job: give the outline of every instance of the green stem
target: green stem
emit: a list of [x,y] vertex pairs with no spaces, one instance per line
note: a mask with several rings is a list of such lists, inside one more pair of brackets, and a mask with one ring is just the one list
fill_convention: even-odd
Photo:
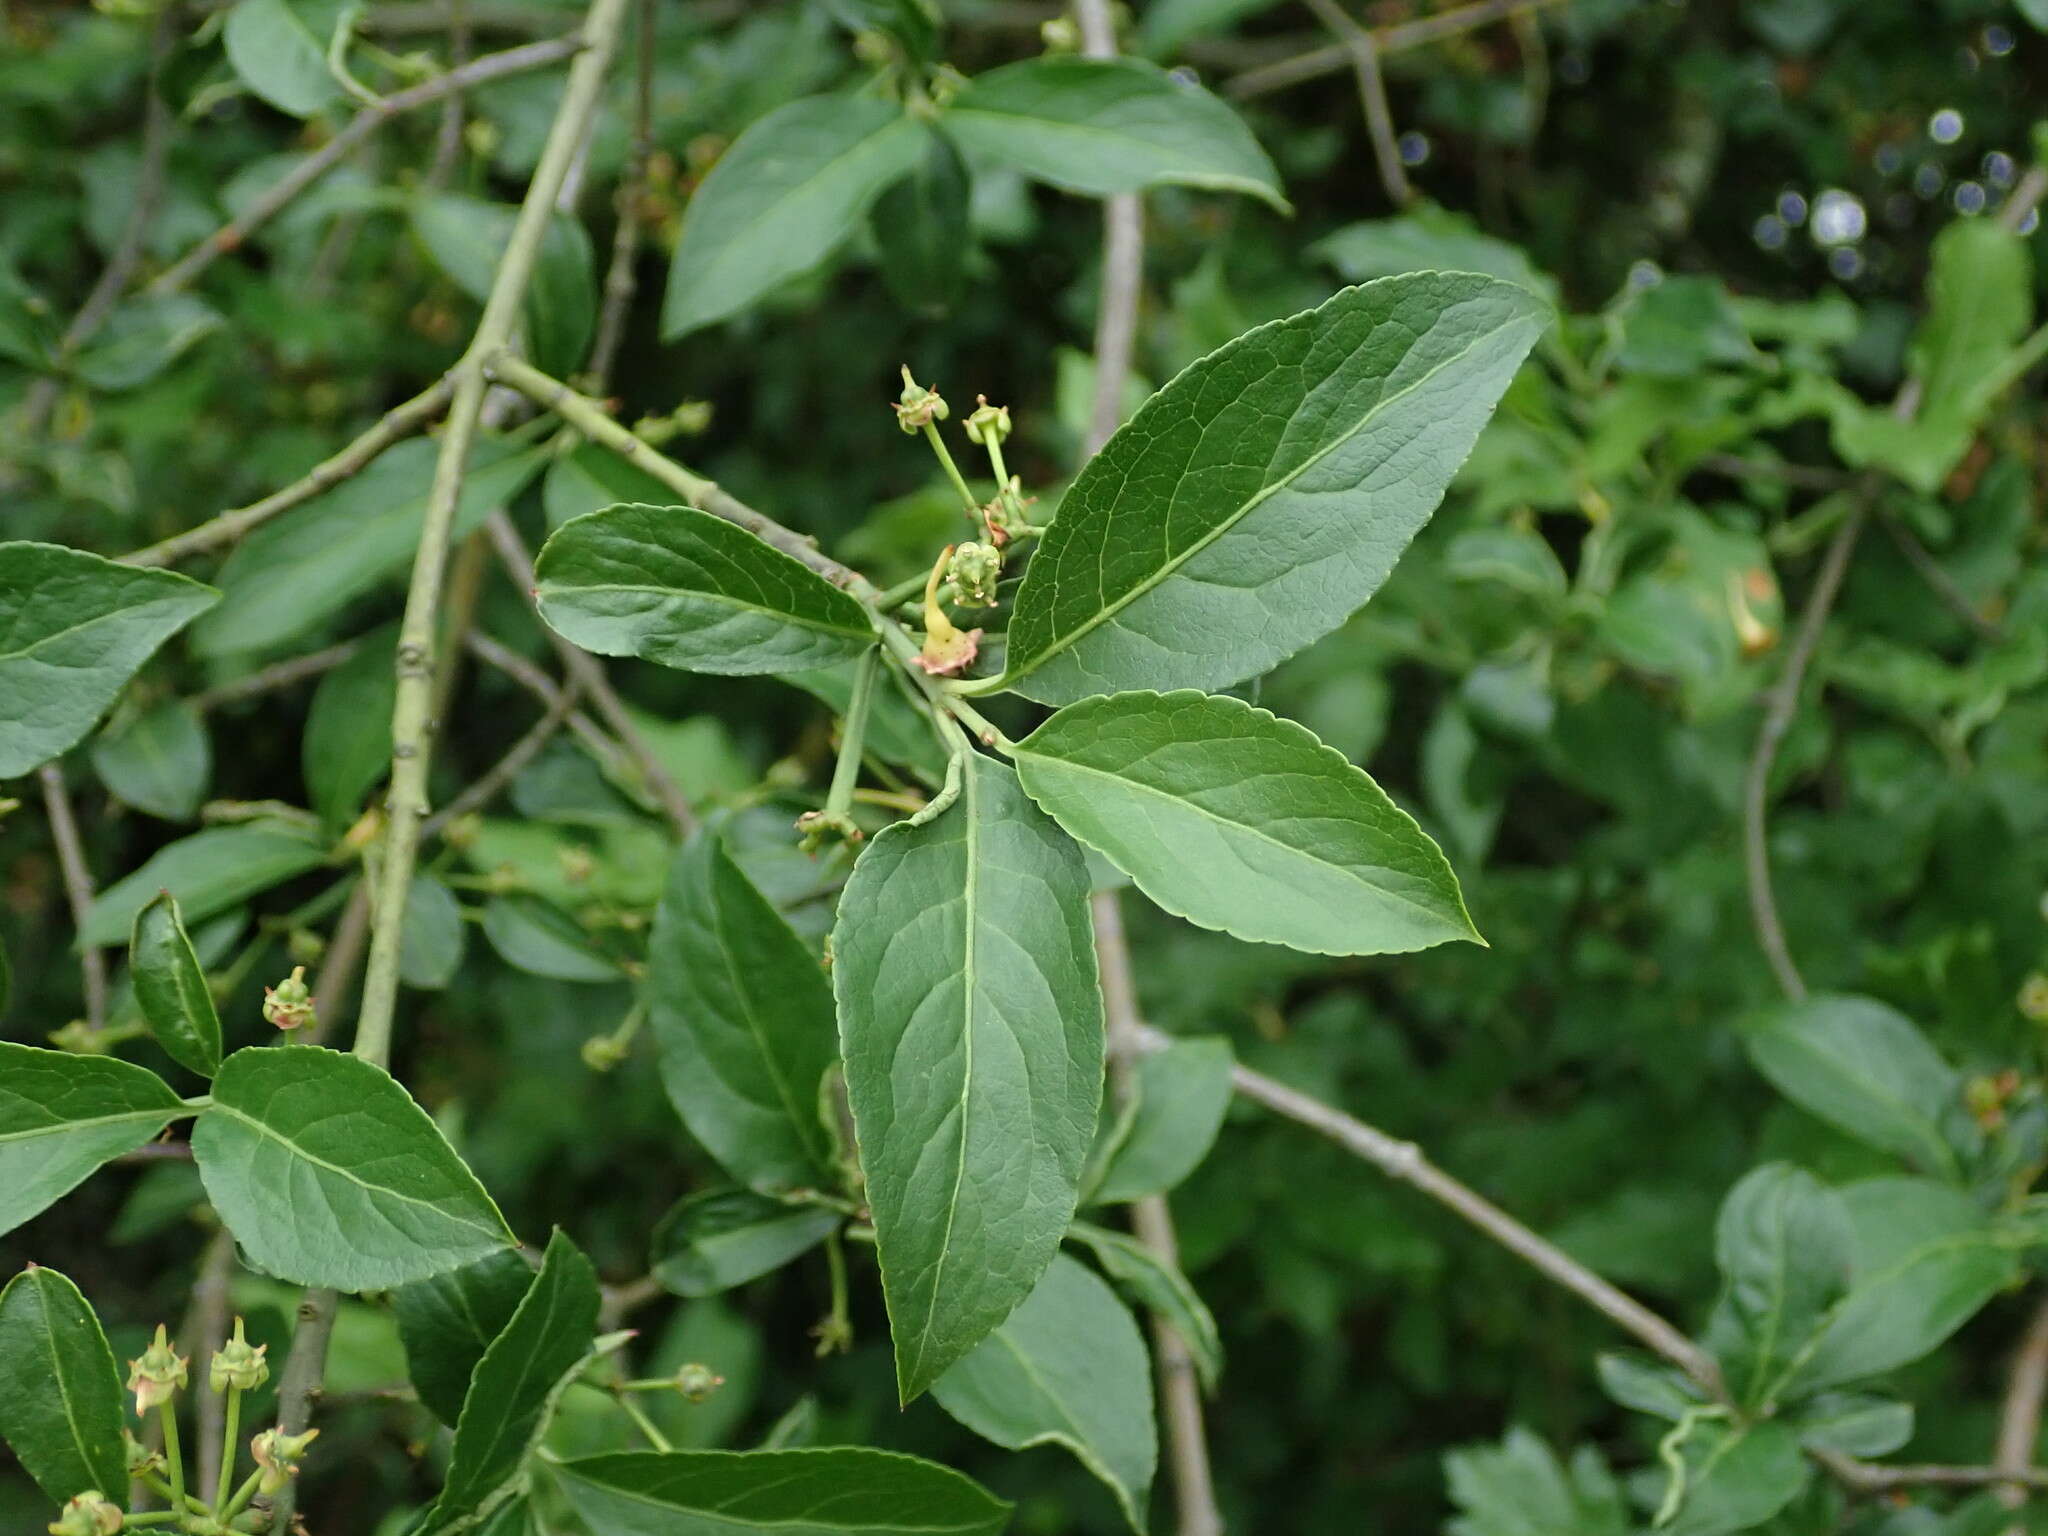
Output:
[[838,1230],[827,1234],[825,1245],[832,1307],[819,1334],[818,1354],[843,1352],[850,1348],[852,1340],[847,1270],[842,1240]]
[[170,1496],[173,1509],[184,1509],[186,1502],[183,1465],[176,1414],[173,1402],[166,1400],[159,1407]]
[[559,109],[493,280],[475,336],[452,372],[456,381],[420,536],[397,647],[397,688],[392,725],[393,753],[385,847],[373,908],[373,924],[354,1050],[358,1057],[383,1067],[389,1060],[405,911],[428,801],[434,666],[440,603],[453,525],[488,386],[487,363],[511,345],[555,202],[599,104],[629,0],[593,0],[584,29],[586,48],[573,62]]
[[998,491],[1008,483],[1009,476],[1000,443],[993,431],[985,434],[984,443],[989,459]]
[[219,1471],[214,1498],[214,1510],[217,1518],[225,1519],[236,1460],[243,1392],[241,1388],[230,1385],[225,1406],[224,1429]]
[[902,665],[901,669],[919,689],[942,721],[962,723],[986,744],[1007,751],[1011,743],[1006,735],[966,702],[956,685],[941,686],[916,664],[921,649],[901,626],[883,618],[879,623],[879,630],[885,646]]
[[841,746],[824,808],[827,817],[848,815],[852,807],[854,790],[859,778],[865,735],[880,659],[880,650],[872,648],[864,652],[857,666],[849,703],[843,719]]
[[943,441],[935,423],[926,422],[921,430],[952,484],[961,497],[970,516],[979,518],[981,505],[973,494]]
[[[662,1452],[673,1450],[673,1445],[631,1397],[622,1392],[615,1392],[614,1399],[656,1450]],[[662,1385],[672,1388],[674,1383],[670,1380]]]
[[148,1526],[170,1524],[184,1519],[184,1512],[171,1510],[125,1515],[123,1529],[131,1529]]
[[257,1492],[262,1475],[260,1469],[251,1473],[236,1491],[225,1507],[220,1517],[223,1523],[232,1519],[246,1508]]

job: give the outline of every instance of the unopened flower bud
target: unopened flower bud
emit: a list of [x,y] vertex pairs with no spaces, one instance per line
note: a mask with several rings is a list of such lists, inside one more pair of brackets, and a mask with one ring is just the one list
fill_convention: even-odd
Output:
[[950,413],[946,403],[938,391],[916,384],[906,364],[901,371],[905,385],[894,407],[901,429],[908,434],[916,434],[935,422],[947,419]]
[[1035,498],[1026,498],[1022,493],[1020,477],[1012,475],[998,490],[997,495],[982,507],[981,515],[988,534],[989,542],[999,547],[1017,535],[1031,529],[1027,508]]
[[265,1018],[279,1029],[289,1031],[309,1026],[315,1022],[315,1009],[312,994],[304,979],[304,965],[296,965],[290,976],[274,988],[266,987],[262,1011]]
[[629,1052],[629,1046],[610,1033],[587,1037],[579,1050],[586,1068],[599,1073],[610,1072],[624,1061]]
[[188,1359],[176,1354],[169,1341],[165,1327],[159,1324],[150,1345],[139,1358],[132,1360],[127,1389],[135,1394],[137,1416],[144,1415],[151,1409],[169,1401],[177,1390],[188,1384]]
[[58,1520],[46,1526],[52,1536],[112,1536],[123,1529],[124,1517],[121,1508],[97,1491],[87,1491],[76,1496],[66,1503]]
[[261,1387],[269,1376],[266,1359],[267,1345],[251,1345],[245,1340],[243,1318],[237,1317],[234,1324],[234,1333],[212,1357],[209,1368],[209,1383],[214,1394],[222,1394],[230,1388],[246,1391]]
[[977,408],[964,419],[964,426],[969,440],[978,445],[994,442],[997,446],[1006,441],[1013,429],[1008,407],[990,406],[984,396],[977,396]]
[[251,1453],[260,1472],[258,1490],[264,1496],[274,1495],[289,1483],[298,1473],[298,1464],[308,1446],[321,1432],[317,1429],[310,1429],[296,1436],[287,1436],[279,1428],[260,1432],[251,1440]]
[[2048,976],[2038,971],[2029,975],[2022,984],[2017,997],[2017,1006],[2024,1017],[2035,1024],[2048,1024]]
[[725,1383],[725,1378],[701,1363],[686,1363],[677,1370],[674,1380],[676,1391],[690,1402],[703,1402]]
[[1002,570],[1002,557],[997,548],[990,544],[968,541],[956,547],[948,561],[946,575],[953,585],[959,602],[964,606],[993,607],[997,603],[996,589]]

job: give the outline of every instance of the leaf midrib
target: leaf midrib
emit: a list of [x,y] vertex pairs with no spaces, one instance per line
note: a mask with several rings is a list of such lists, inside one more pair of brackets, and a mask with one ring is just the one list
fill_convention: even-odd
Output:
[[1919,1153],[1923,1154],[1931,1147],[1936,1154],[1935,1167],[1953,1176],[1957,1167],[1953,1150],[1940,1136],[1939,1128],[1911,1101],[1897,1095],[1878,1078],[1855,1069],[1852,1058],[1827,1052],[1800,1032],[1788,1030],[1780,1036],[1796,1050],[1825,1066],[1834,1066],[1842,1079],[1867,1092],[1871,1099],[1896,1112],[1903,1123],[1913,1130]]
[[1123,596],[1102,605],[1076,629],[1052,636],[1051,642],[1019,668],[1007,665],[999,684],[1005,686],[1029,674],[1054,656],[1071,650],[1086,636],[1162,584],[1196,556],[1248,518],[1263,502],[1285,489],[1308,470],[1367,429],[1385,411],[1412,394],[1507,327],[1497,326],[1472,340],[1400,390],[1380,398],[1352,427],[1326,444],[1283,477],[1262,488],[1231,515],[1223,519],[1180,554],[1170,558]]
[[866,640],[872,635],[866,627],[854,628],[702,589],[627,583],[589,583],[573,585],[540,586],[537,595],[543,601],[556,601],[594,593],[633,593],[668,598],[697,598],[824,632]]
[[[723,1521],[736,1527],[766,1530],[793,1529],[820,1523],[817,1516],[807,1515],[770,1519],[735,1514],[703,1505],[687,1505],[662,1496],[601,1481],[571,1468],[564,1469],[561,1475],[612,1497],[626,1500],[663,1513],[690,1515]],[[911,1525],[895,1522],[886,1525],[844,1526],[847,1531],[871,1531],[880,1536],[940,1536],[986,1529],[986,1521],[979,1524]]]
[[158,1120],[166,1124],[192,1111],[180,1102],[170,1104],[158,1109],[135,1110],[85,1119],[66,1120],[18,1131],[0,1132],[0,1145],[70,1132]]
[[1025,1439],[1019,1450],[1051,1442],[1063,1445],[1109,1486],[1134,1526],[1138,1525],[1138,1510],[1134,1494],[1094,1448],[1085,1430],[1068,1407],[1065,1398],[1055,1391],[1028,1356],[1004,1331],[998,1330],[992,1337],[1011,1353],[1021,1371],[1046,1401],[1054,1407],[1067,1427],[1065,1432],[1055,1428],[1042,1431]]
[[[1099,141],[1105,144],[1133,144],[1174,160],[1177,166],[1193,166],[1193,161],[1174,143],[1132,132],[1099,127],[1092,123],[1038,116],[1022,111],[990,108],[970,102],[949,108],[946,117],[955,120],[963,117],[984,119],[998,131],[1013,131],[1021,125],[1042,136],[1064,135],[1084,141]],[[1197,186],[1220,188],[1252,188],[1264,195],[1271,195],[1277,190],[1268,183],[1238,172],[1212,172],[1174,168],[1170,174]]]
[[[99,613],[42,636],[20,649],[0,653],[0,665],[32,657],[40,650],[73,635],[129,617],[138,616],[149,609],[173,603],[189,595],[183,592],[176,593],[166,590],[162,595],[110,611]],[[105,670],[100,668],[83,670]]]

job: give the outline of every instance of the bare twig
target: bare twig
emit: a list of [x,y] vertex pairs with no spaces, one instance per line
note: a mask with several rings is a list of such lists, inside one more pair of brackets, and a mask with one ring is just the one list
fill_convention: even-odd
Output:
[[[303,1433],[310,1425],[315,1406],[321,1398],[326,1357],[340,1303],[338,1291],[314,1287],[303,1294],[298,1307],[288,1356],[278,1381],[278,1428],[289,1436]],[[271,1536],[285,1536],[292,1528],[299,1482],[295,1479],[287,1482],[277,1495],[273,1508]]]
[[252,233],[345,158],[359,144],[401,114],[481,83],[553,64],[575,54],[584,47],[584,36],[574,35],[528,44],[484,56],[418,85],[394,93],[365,108],[321,148],[304,158],[232,220],[202,240],[147,285],[150,293],[174,292],[187,286],[218,257],[240,247]]
[[249,506],[225,512],[197,527],[123,557],[123,563],[140,566],[168,566],[190,556],[228,546],[278,515],[301,505],[359,472],[394,444],[420,430],[450,399],[454,385],[446,376],[411,399],[387,412],[374,426],[297,481]]
[[2005,1482],[2016,1482],[2033,1489],[2048,1487],[2048,1471],[2029,1469],[2011,1471],[1988,1465],[1915,1464],[1890,1465],[1866,1462],[1831,1452],[1809,1452],[1815,1460],[1853,1492],[1875,1494],[1915,1487],[1977,1488]]
[[1943,604],[1960,620],[1981,638],[1992,643],[2002,642],[2006,636],[2003,627],[1982,614],[1949,574],[1898,516],[1888,511],[1881,511],[1880,523],[1908,563]]
[[205,1377],[210,1360],[226,1340],[231,1309],[231,1287],[235,1264],[234,1235],[224,1227],[216,1231],[205,1248],[191,1297],[185,1342],[191,1350],[196,1404],[197,1487],[206,1491],[216,1487],[221,1460],[225,1410],[225,1395],[214,1392]]
[[[48,820],[57,853],[66,897],[75,928],[82,934],[93,902],[93,882],[59,762],[44,763],[38,771]],[[87,1024],[95,1032],[105,1026],[107,1007],[107,977],[103,954],[97,947],[80,945],[80,965]]]
[[1401,159],[1379,59],[1380,51],[1372,31],[1353,18],[1336,0],[1304,0],[1312,12],[1335,34],[1351,63],[1380,179],[1388,196],[1398,209],[1412,200],[1413,191]]
[[[1371,31],[1375,54],[1380,57],[1425,45],[1489,25],[1519,12],[1565,0],[1480,0],[1473,5]],[[1240,99],[1261,95],[1319,77],[1340,72],[1354,64],[1354,53],[1342,43],[1317,48],[1240,73],[1225,83],[1225,93]]]
[[243,677],[200,692],[188,701],[192,708],[201,713],[264,696],[290,687],[306,679],[322,675],[345,662],[360,648],[360,640],[350,640],[300,656],[288,658],[261,668]]
[[648,167],[653,153],[654,46],[656,13],[654,0],[639,0],[637,15],[638,45],[633,139],[629,162],[615,195],[616,226],[598,325],[586,371],[594,389],[601,395],[613,369],[636,288],[636,264]]
[[1998,1499],[2005,1507],[2016,1509],[2025,1504],[2041,1428],[2044,1394],[2048,1394],[2048,1300],[2043,1300],[2037,1307],[2014,1356],[2000,1415],[1993,1465],[2006,1480],[1998,1490]]
[[422,829],[422,838],[434,837],[455,820],[485,807],[526,767],[573,713],[579,685],[573,677],[566,687],[558,689],[540,719],[519,738],[494,765],[429,818]]
[[[434,154],[423,183],[431,189],[445,186],[459,162],[462,148],[465,122],[464,98],[460,93],[451,93],[444,101],[436,136]],[[450,64],[459,68],[468,62],[471,55],[472,33],[467,0],[450,0],[448,25]]]

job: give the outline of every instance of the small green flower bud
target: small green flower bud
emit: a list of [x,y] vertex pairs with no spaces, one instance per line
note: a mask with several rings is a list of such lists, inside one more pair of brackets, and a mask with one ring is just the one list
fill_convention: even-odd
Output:
[[1013,429],[1007,407],[989,406],[985,396],[977,396],[977,408],[965,418],[964,425],[969,440],[978,445],[992,442],[998,445],[1006,441]]
[[590,1037],[584,1041],[580,1049],[581,1058],[588,1069],[600,1073],[611,1072],[627,1058],[630,1047],[610,1033]]
[[1041,39],[1048,53],[1063,54],[1078,52],[1082,43],[1077,23],[1070,16],[1062,15],[1042,22],[1040,30]]
[[994,545],[970,541],[955,547],[945,572],[955,589],[959,603],[966,606],[993,607],[997,603],[996,589],[1002,570],[1002,556]]
[[76,1496],[66,1503],[59,1519],[46,1527],[52,1536],[112,1536],[124,1528],[123,1510],[97,1491],[87,1491]]
[[209,1368],[209,1383],[214,1394],[222,1394],[230,1388],[246,1391],[261,1387],[269,1376],[266,1359],[267,1345],[251,1345],[245,1340],[243,1318],[237,1317],[234,1324],[234,1333],[213,1356]]
[[287,952],[293,962],[301,966],[317,964],[323,957],[327,946],[326,941],[321,935],[309,929],[294,927],[287,936]]
[[981,509],[982,518],[988,533],[989,542],[999,547],[1014,537],[1031,529],[1027,509],[1036,498],[1026,498],[1022,493],[1020,478],[1013,475]]
[[894,407],[901,429],[908,434],[916,434],[935,422],[947,419],[950,413],[947,404],[938,391],[916,384],[906,364],[901,371],[905,384]]
[[273,1495],[286,1486],[298,1473],[298,1464],[308,1446],[321,1432],[317,1429],[310,1429],[297,1436],[286,1436],[279,1428],[260,1432],[251,1440],[251,1453],[260,1473],[258,1491],[265,1496]]
[[2024,1017],[2035,1024],[2048,1024],[2048,976],[2040,972],[2035,972],[2028,975],[2023,982],[2017,997],[2017,1006]]
[[685,1363],[676,1373],[674,1382],[677,1392],[691,1402],[703,1402],[725,1383],[725,1378],[701,1363]]
[[262,1011],[265,1018],[279,1029],[289,1031],[309,1026],[315,1022],[315,1009],[311,990],[304,981],[304,965],[295,965],[290,976],[274,988],[266,987]]
[[123,1444],[126,1467],[131,1480],[138,1480],[146,1474],[164,1472],[166,1464],[161,1452],[147,1447],[131,1433],[123,1428]]
[[49,1033],[47,1038],[52,1046],[59,1050],[80,1055],[100,1055],[109,1053],[109,1045],[105,1037],[106,1031],[93,1029],[85,1019],[74,1019],[59,1029]]
[[137,1416],[143,1416],[152,1408],[169,1401],[177,1389],[187,1386],[189,1360],[176,1354],[168,1338],[166,1328],[159,1324],[150,1345],[139,1358],[132,1360],[127,1389],[135,1393]]

